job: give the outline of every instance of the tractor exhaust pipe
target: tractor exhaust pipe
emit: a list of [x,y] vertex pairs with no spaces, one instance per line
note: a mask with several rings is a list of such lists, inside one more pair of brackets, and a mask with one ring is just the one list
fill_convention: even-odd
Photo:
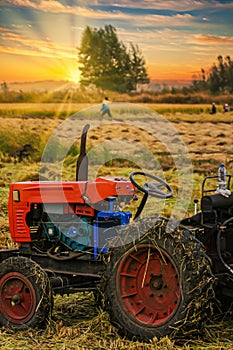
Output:
[[80,153],[77,160],[76,165],[76,181],[87,181],[88,179],[88,159],[86,153],[86,138],[88,130],[89,130],[90,126],[89,124],[86,124],[83,129],[82,131],[80,149]]

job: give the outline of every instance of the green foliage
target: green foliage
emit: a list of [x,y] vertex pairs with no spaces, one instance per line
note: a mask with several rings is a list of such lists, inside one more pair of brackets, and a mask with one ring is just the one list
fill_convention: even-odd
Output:
[[60,143],[60,141],[55,138],[51,138],[53,139],[50,139],[48,143],[47,143],[43,153],[43,162],[47,162],[52,163],[63,160],[66,154],[67,150],[65,146]]
[[12,155],[12,156],[16,153],[17,149],[19,146],[18,140],[16,135],[15,132],[11,131],[7,131],[7,133],[4,131],[0,131],[0,151],[4,154]]
[[5,85],[1,84],[2,89],[2,93],[0,93],[0,102],[8,103],[13,102],[20,102],[18,103],[27,102],[35,102],[41,99],[42,95],[41,93],[27,92],[23,92],[22,90],[18,91],[12,91],[8,89],[8,85],[5,83],[6,85],[6,87],[4,87]]
[[207,78],[206,73],[202,67],[201,72],[201,79],[193,81],[192,87],[194,91],[202,91],[209,90],[211,94],[228,93],[233,93],[233,62],[230,57],[231,56],[226,56],[225,59],[220,55],[217,58],[217,63],[214,63]]
[[29,150],[29,154],[26,158],[30,157],[30,161],[39,161],[45,142],[43,136],[29,130],[17,131],[9,130],[5,131],[0,131],[0,150],[1,160],[8,161],[12,161],[12,156],[15,160],[19,157],[20,151],[22,151],[25,145],[30,145]]
[[131,43],[129,51],[126,47],[117,37],[116,29],[112,25],[107,25],[103,28],[98,29],[87,26],[82,35],[81,44],[78,50],[79,55],[78,60],[80,64],[81,78],[80,82],[82,86],[86,86],[93,85],[101,89],[122,92],[130,91],[135,89],[138,82],[148,82],[147,72],[145,66],[145,61],[139,48]]
[[68,155],[74,156],[76,157],[79,153],[79,148],[75,142],[70,148],[68,152]]
[[231,60],[230,56],[226,56],[225,61],[222,56],[218,56],[217,61],[218,59],[218,63],[213,65],[209,78],[207,82],[209,85],[210,90],[212,93],[216,93],[223,92],[227,91],[231,93],[233,92],[233,63]]

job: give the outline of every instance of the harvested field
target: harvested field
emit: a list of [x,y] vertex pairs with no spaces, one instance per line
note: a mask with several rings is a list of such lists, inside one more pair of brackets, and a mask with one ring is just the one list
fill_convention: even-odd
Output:
[[[131,113],[127,119],[127,112],[114,115],[113,120],[101,119],[93,113],[89,117],[84,113],[76,116],[66,117],[57,115],[48,119],[42,115],[30,117],[30,113],[22,118],[19,114],[2,113],[0,117],[1,129],[5,134],[13,130],[18,136],[22,130],[31,132],[48,137],[53,134],[60,142],[70,146],[77,142],[79,148],[79,137],[83,126],[88,122],[91,126],[88,136],[87,144],[91,159],[90,176],[111,174],[122,176],[128,176],[134,165],[147,168],[149,172],[154,173],[154,166],[159,173],[164,171],[164,175],[177,194],[178,186],[177,164],[183,159],[182,147],[188,150],[186,156],[191,161],[192,173],[194,181],[194,187],[190,200],[189,211],[193,210],[192,199],[200,196],[201,181],[205,175],[213,175],[217,173],[219,163],[224,162],[229,173],[233,176],[233,152],[232,148],[233,134],[233,112],[226,115],[220,113],[212,117],[205,113],[199,114],[197,118],[192,114],[178,112],[177,117],[173,114],[164,114],[162,119],[156,117],[153,113],[145,116],[138,113]],[[144,350],[161,349],[204,350],[233,349],[233,341],[232,330],[233,323],[231,316],[223,315],[207,320],[200,335],[191,337],[187,334],[181,339],[154,339],[148,344],[131,341],[120,337],[113,326],[109,322],[107,313],[97,307],[93,293],[79,293],[69,296],[56,296],[54,306],[53,317],[48,327],[43,330],[29,330],[22,333],[0,328],[0,349],[78,349],[101,349],[105,350],[112,349]],[[0,248],[9,248],[15,245],[11,242],[8,228],[7,209],[8,190],[10,182],[36,179],[41,166],[39,162],[33,163],[27,158],[20,163],[14,162],[12,157],[3,155],[0,170],[1,177],[0,182]],[[59,175],[68,180],[74,179],[74,155],[70,156],[62,166],[62,175],[55,164],[45,169],[43,175],[52,179]],[[169,200],[166,205],[170,208],[174,205],[174,200]],[[162,208],[163,213],[169,213],[169,209]],[[143,150],[143,163],[141,158]]]

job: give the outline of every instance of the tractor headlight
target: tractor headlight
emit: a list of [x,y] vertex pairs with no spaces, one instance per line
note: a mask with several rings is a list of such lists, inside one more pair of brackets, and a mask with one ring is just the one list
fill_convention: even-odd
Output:
[[18,202],[20,201],[20,194],[19,190],[13,190],[13,201]]

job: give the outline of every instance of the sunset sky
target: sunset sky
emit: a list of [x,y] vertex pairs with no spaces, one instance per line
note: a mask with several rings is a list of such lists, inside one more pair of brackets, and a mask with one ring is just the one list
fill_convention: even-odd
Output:
[[185,79],[190,80],[199,73],[201,68],[210,68],[219,54],[223,56],[230,55],[233,60],[233,1],[223,0],[120,0],[115,1],[99,0],[0,0],[0,64],[1,70],[0,81],[13,82],[48,80],[78,80],[77,48],[80,43],[81,34],[87,25],[98,28],[110,23],[116,28],[119,39],[127,45],[131,42],[139,45],[145,58],[150,78],[155,79]]

